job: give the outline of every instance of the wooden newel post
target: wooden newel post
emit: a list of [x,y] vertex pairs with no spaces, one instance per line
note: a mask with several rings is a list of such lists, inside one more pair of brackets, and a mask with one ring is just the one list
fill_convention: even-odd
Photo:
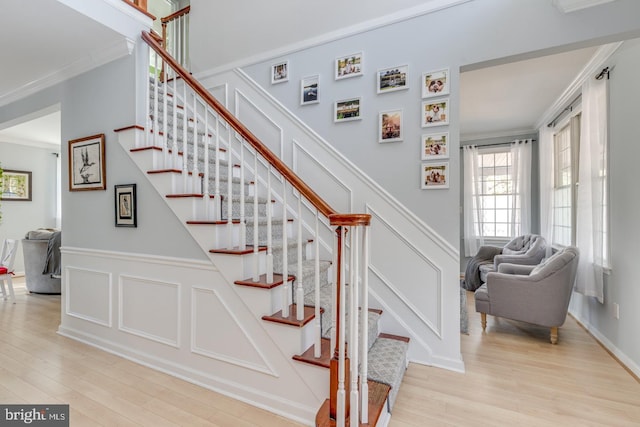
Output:
[[336,299],[335,303],[336,317],[335,331],[336,337],[335,346],[330,364],[330,418],[336,421],[338,409],[338,392],[340,388],[341,373],[339,360],[340,356],[340,342],[344,343],[344,382],[342,385],[344,392],[345,415],[348,415],[350,411],[349,393],[350,387],[350,380],[349,376],[350,368],[345,337],[341,336],[342,324],[342,288],[344,284],[342,281],[344,276],[342,275],[343,265],[343,234],[344,228],[340,226],[336,228],[337,238],[337,244],[336,287]]

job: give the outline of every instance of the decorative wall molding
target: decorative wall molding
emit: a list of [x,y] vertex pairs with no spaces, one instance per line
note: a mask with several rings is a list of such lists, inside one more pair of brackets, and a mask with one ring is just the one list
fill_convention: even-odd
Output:
[[[109,328],[112,327],[112,275],[108,272],[93,269],[73,267],[65,267],[64,272],[65,300],[65,314],[77,318]],[[82,297],[88,294],[96,295],[101,293],[102,298],[97,298],[99,304],[103,302],[104,306],[88,305]]]
[[[266,355],[262,352],[241,322],[233,312],[229,309],[228,305],[217,291],[210,289],[201,287],[193,286],[191,293],[191,352],[216,360],[238,366],[275,377],[279,376],[274,367],[270,364]],[[249,361],[248,358],[249,354],[245,353],[246,358],[244,359],[228,354],[223,354],[220,350],[208,349],[203,346],[199,345],[198,340],[201,336],[200,331],[201,326],[205,327],[208,335],[218,335],[217,332],[227,332],[222,330],[217,331],[211,331],[211,323],[200,324],[197,316],[205,314],[198,309],[198,302],[202,299],[197,297],[198,293],[205,298],[207,294],[212,296],[219,304],[224,313],[231,321],[230,323],[225,323],[218,320],[217,324],[225,324],[225,329],[235,326],[240,332],[240,336],[234,335],[234,350],[241,344],[237,342],[243,337],[245,343],[254,353],[260,360],[261,364]],[[226,344],[227,340],[219,340],[220,348],[227,348]],[[221,310],[218,310],[216,315],[220,316]],[[247,348],[243,349],[246,353]]]
[[[279,158],[284,159],[284,142],[283,129],[267,114],[257,105],[251,100],[240,90],[236,88],[235,91],[235,116],[241,120],[241,101],[243,101],[257,113],[261,116],[263,120],[271,126],[279,134],[278,149],[275,154],[279,156]],[[269,148],[273,150],[273,147],[269,147],[269,142],[262,139],[262,142]]]
[[[118,327],[121,331],[180,349],[181,312],[180,283],[164,282],[147,278],[127,275],[120,275],[119,279],[118,320]],[[132,290],[136,287],[140,288],[146,287],[144,295],[135,295]],[[132,311],[127,309],[132,306]]]

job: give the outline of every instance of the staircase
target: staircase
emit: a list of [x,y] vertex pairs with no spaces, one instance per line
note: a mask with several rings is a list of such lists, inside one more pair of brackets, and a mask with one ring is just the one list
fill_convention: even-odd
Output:
[[157,54],[149,69],[157,71],[150,76],[145,128],[134,129],[139,134],[132,146],[125,146],[132,158],[213,262],[224,270],[238,288],[260,289],[271,310],[261,316],[261,320],[299,331],[298,350],[290,355],[296,362],[326,368],[327,382],[319,382],[318,387],[330,386],[326,391],[327,400],[318,409],[316,425],[350,425],[350,420],[359,419],[359,424],[386,425],[407,365],[408,338],[382,333],[380,329],[382,310],[368,308],[367,275],[369,214],[337,214],[287,167],[232,116],[198,85],[147,33],[142,37]]

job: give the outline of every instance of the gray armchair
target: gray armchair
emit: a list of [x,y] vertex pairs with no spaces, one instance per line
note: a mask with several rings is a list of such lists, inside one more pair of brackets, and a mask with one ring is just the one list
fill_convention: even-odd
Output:
[[546,255],[546,240],[542,236],[534,234],[529,234],[516,237],[509,242],[502,249],[501,253],[493,257],[493,263],[484,264],[479,267],[481,282],[486,283],[488,272],[498,271],[499,264],[508,263],[526,265],[538,265]]
[[579,252],[576,247],[566,247],[553,255],[547,260],[536,266],[521,265],[505,263],[500,265],[498,272],[490,272],[487,276],[487,282],[475,291],[475,301],[476,311],[481,313],[482,328],[486,329],[486,314],[521,321],[551,328],[550,338],[551,344],[556,344],[558,340],[558,329],[565,321],[578,266]]
[[496,271],[501,263],[511,263],[529,265],[534,265],[539,263],[544,257],[546,253],[546,241],[542,236],[534,234],[528,234],[515,237],[503,247],[490,246],[486,245],[479,248],[478,253],[468,262],[465,272],[465,277],[461,284],[464,289],[474,291],[486,282],[486,277],[489,272]]

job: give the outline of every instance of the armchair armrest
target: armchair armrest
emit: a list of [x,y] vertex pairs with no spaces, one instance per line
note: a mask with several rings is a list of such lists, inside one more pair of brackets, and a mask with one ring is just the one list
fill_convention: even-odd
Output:
[[507,263],[525,265],[535,265],[540,262],[541,258],[535,257],[525,254],[515,254],[513,255],[502,254],[494,256],[494,265],[497,272],[498,266],[503,263]]
[[531,271],[535,268],[535,265],[527,265],[508,263],[501,263],[498,267],[498,272],[506,274],[529,275]]

